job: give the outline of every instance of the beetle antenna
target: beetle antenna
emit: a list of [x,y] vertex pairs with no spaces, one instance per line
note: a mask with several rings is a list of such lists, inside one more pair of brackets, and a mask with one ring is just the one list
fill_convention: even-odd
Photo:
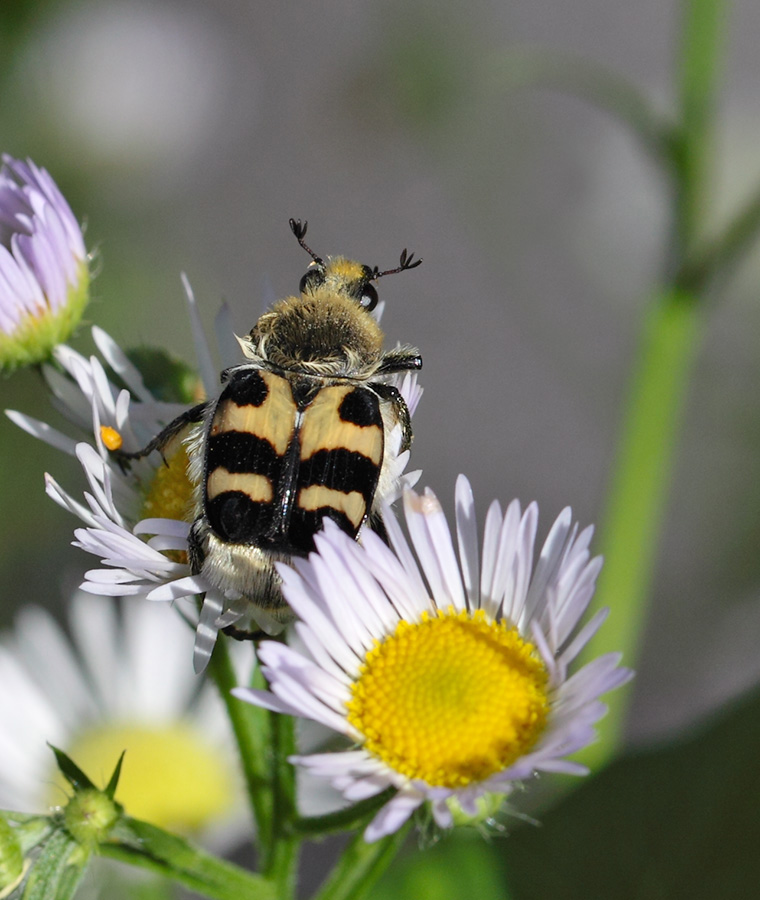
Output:
[[372,271],[372,279],[374,280],[389,274],[394,274],[417,267],[422,263],[422,258],[414,260],[414,253],[408,253],[406,247],[402,252],[400,258],[400,263],[398,267],[380,272],[377,266]]
[[291,230],[298,241],[299,245],[310,255],[316,264],[323,267],[324,263],[322,259],[313,252],[305,243],[303,239],[307,231],[308,224],[307,220],[302,223],[300,219],[290,218],[289,223]]

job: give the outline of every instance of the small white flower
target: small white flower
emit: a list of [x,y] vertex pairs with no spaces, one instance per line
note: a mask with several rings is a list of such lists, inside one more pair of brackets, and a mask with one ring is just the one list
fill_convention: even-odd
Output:
[[602,656],[568,677],[568,667],[605,618],[601,612],[579,631],[578,624],[590,602],[602,560],[589,558],[590,527],[579,533],[568,508],[556,520],[535,564],[533,559],[538,510],[534,503],[523,512],[514,500],[503,515],[497,502],[489,508],[480,558],[472,493],[464,476],[457,483],[457,556],[442,509],[432,492],[404,494],[405,516],[418,564],[392,515],[386,519],[392,550],[370,531],[358,545],[327,521],[308,560],[294,560],[294,569],[281,567],[284,595],[300,620],[295,626],[305,649],[301,653],[279,642],[265,642],[258,651],[272,692],[238,688],[235,696],[278,712],[312,719],[346,736],[356,747],[347,751],[293,757],[292,761],[331,781],[351,803],[393,787],[397,790],[364,832],[368,842],[396,831],[420,805],[429,800],[437,825],[450,828],[456,808],[474,817],[479,799],[490,794],[508,795],[516,783],[539,771],[585,774],[587,769],[566,758],[595,740],[594,725],[607,711],[599,696],[625,683],[633,673],[619,666],[620,654]]
[[126,750],[117,797],[130,815],[201,836],[215,845],[230,847],[241,835],[246,821],[239,800],[234,746],[225,717],[212,686],[205,684],[197,694],[197,683],[186,677],[192,632],[173,611],[162,605],[126,604],[120,617],[114,601],[78,593],[70,606],[71,642],[50,614],[38,607],[27,607],[20,612],[15,630],[0,636],[0,781],[0,808],[42,813],[65,802],[67,788],[58,774],[48,742],[68,753],[95,783],[105,785],[122,751]]
[[80,228],[67,202],[46,170],[39,168],[30,160],[22,162],[4,154],[0,168],[0,369],[11,369],[47,358],[54,346],[69,336],[80,319],[88,298],[89,278],[86,249]]

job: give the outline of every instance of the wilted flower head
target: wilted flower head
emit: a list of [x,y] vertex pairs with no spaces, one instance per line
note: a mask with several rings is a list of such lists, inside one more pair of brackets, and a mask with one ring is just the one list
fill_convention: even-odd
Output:
[[39,168],[30,160],[24,162],[5,155],[0,170],[0,368],[9,370],[48,358],[54,346],[69,336],[80,319],[88,298],[89,278],[87,255],[81,230],[67,202],[46,170]]
[[367,828],[366,840],[374,840],[397,830],[416,808],[429,801],[435,821],[442,827],[452,826],[456,812],[475,817],[486,795],[508,795],[516,784],[538,771],[585,774],[586,768],[567,758],[595,739],[594,725],[607,711],[599,696],[629,680],[631,673],[619,666],[620,654],[603,655],[570,676],[567,669],[602,622],[605,614],[600,612],[583,628],[577,629],[591,599],[602,560],[590,556],[591,527],[579,532],[568,508],[560,514],[534,562],[538,510],[534,503],[522,511],[516,500],[503,513],[496,502],[489,508],[481,556],[478,551],[473,498],[468,482],[462,477],[457,485],[458,558],[441,507],[433,494],[405,493],[406,521],[417,560],[392,515],[385,519],[391,547],[369,531],[358,545],[328,521],[316,541],[318,552],[281,570],[284,596],[301,620],[296,626],[302,651],[277,642],[264,642],[258,651],[272,693],[243,688],[234,691],[239,698],[284,713],[313,719],[346,736],[356,746],[345,751],[296,757],[291,760],[328,780],[350,801],[365,799],[392,787],[398,789]]

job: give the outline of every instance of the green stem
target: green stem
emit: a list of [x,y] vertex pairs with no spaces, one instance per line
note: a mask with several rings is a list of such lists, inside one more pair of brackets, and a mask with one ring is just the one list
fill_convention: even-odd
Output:
[[[669,275],[645,320],[638,364],[634,374],[602,531],[601,548],[605,558],[594,603],[595,607],[610,606],[610,619],[588,648],[584,658],[614,650],[622,651],[626,664],[636,665],[653,577],[662,519],[669,491],[675,447],[701,325],[701,301],[712,271],[700,271],[695,263],[704,221],[711,161],[713,121],[725,17],[725,0],[683,0],[683,24],[679,71],[680,122],[673,135],[674,214]],[[601,740],[583,754],[585,762],[600,766],[612,756],[621,740],[629,692],[624,690],[607,697],[611,710],[602,730]],[[730,250],[747,243],[743,228],[739,238],[731,237]]]
[[676,164],[678,172],[678,185],[674,223],[676,257],[682,260],[689,257],[695,248],[695,242],[702,237],[700,230],[704,223],[713,145],[713,128],[718,78],[722,54],[726,15],[726,0],[683,0],[683,23],[679,70],[680,127],[676,147]]
[[278,900],[287,900],[294,895],[296,883],[296,868],[301,838],[292,830],[292,823],[296,817],[296,790],[294,766],[287,759],[296,752],[293,717],[274,713],[272,717],[272,769],[271,776],[273,788],[273,823],[270,844],[260,846],[261,870],[278,885]]
[[691,259],[686,261],[675,280],[677,284],[688,290],[696,292],[706,290],[711,280],[717,275],[724,279],[732,269],[756,242],[760,231],[760,187],[756,187],[749,200],[719,236],[698,250]]
[[[238,746],[243,774],[259,840],[262,845],[270,845],[273,815],[273,804],[269,768],[270,752],[269,748],[270,718],[267,711],[231,696],[231,690],[239,685],[239,679],[232,664],[225,638],[220,634],[208,667],[209,674],[215,682],[227,711]],[[263,680],[257,667],[253,678],[260,680],[263,687]]]
[[297,833],[304,836],[311,835],[321,836],[333,833],[339,833],[356,827],[370,818],[377,812],[393,797],[396,792],[394,788],[389,788],[376,795],[344,809],[318,816],[297,818],[293,823],[293,830]]
[[212,900],[279,900],[275,887],[271,882],[258,875],[209,854],[185,840],[145,822],[125,817],[114,832],[113,839],[99,845],[99,852],[103,855],[165,876]]
[[[622,651],[626,664],[636,664],[659,541],[660,526],[669,488],[675,446],[692,366],[699,339],[702,309],[697,297],[675,290],[665,290],[655,301],[645,322],[639,366],[634,375],[629,403],[602,530],[601,551],[605,559],[594,602],[595,609],[609,605],[611,612],[608,620],[588,649],[586,658],[610,651]],[[601,739],[588,750],[585,760],[598,764],[612,755],[621,737],[628,692],[623,690],[606,697],[611,711],[603,726]]]
[[365,842],[362,832],[358,833],[347,846],[335,868],[316,896],[314,900],[361,900],[368,892],[394,859],[403,844],[412,825],[408,823],[397,832],[370,844]]

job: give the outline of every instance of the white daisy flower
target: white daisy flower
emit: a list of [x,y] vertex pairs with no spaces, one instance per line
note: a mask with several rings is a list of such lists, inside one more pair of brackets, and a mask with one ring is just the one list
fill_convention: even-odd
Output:
[[474,817],[485,794],[509,795],[515,784],[540,771],[585,775],[586,768],[566,758],[595,740],[594,725],[607,711],[599,696],[627,682],[633,673],[619,666],[620,654],[602,656],[568,677],[568,667],[601,624],[604,612],[577,630],[592,596],[602,559],[589,557],[590,527],[579,533],[568,508],[555,521],[534,565],[538,509],[533,503],[523,512],[517,500],[503,514],[496,501],[489,508],[480,558],[470,483],[461,475],[457,485],[457,556],[441,506],[433,494],[404,493],[405,517],[417,561],[393,516],[386,519],[392,550],[374,533],[365,533],[360,546],[327,521],[308,560],[294,560],[294,568],[281,567],[284,595],[300,619],[295,627],[305,649],[301,653],[279,642],[264,642],[258,651],[272,692],[236,688],[237,697],[282,713],[312,719],[346,736],[356,747],[346,751],[293,757],[293,762],[328,780],[352,803],[392,787],[398,790],[370,823],[364,835],[369,842],[396,831],[426,800],[439,827],[451,827],[456,809]]
[[39,607],[26,607],[19,615],[15,629],[0,636],[0,774],[0,808],[43,813],[67,800],[66,783],[58,772],[48,742],[63,750],[97,783],[105,785],[122,751],[126,750],[117,796],[129,814],[163,827],[198,836],[218,847],[231,847],[243,834],[246,811],[241,807],[234,744],[220,703],[211,684],[200,687],[185,675],[193,634],[174,612],[161,604],[126,604],[120,617],[114,602],[78,592],[70,608],[71,641],[49,613]]
[[[68,377],[47,366],[45,374],[60,412],[92,436],[93,443],[79,442],[37,420],[16,411],[8,411],[9,418],[32,435],[79,458],[89,485],[82,504],[46,474],[46,491],[54,501],[83,520],[85,526],[75,530],[76,546],[97,557],[105,567],[86,571],[82,589],[100,595],[129,596],[158,601],[203,598],[196,634],[194,661],[196,672],[205,670],[219,630],[247,617],[268,633],[277,633],[283,626],[247,602],[224,596],[201,575],[192,572],[187,560],[188,538],[194,505],[194,485],[188,474],[188,450],[180,440],[164,453],[167,465],[158,452],[133,462],[123,471],[110,453],[115,435],[126,452],[140,450],[187,407],[158,402],[146,387],[139,371],[111,338],[99,328],[93,328],[93,338],[103,358],[127,387],[119,389],[110,381],[103,363],[95,356],[87,359],[64,345],[56,348],[56,357]],[[214,396],[219,390],[219,374],[212,361],[190,285],[183,278],[205,396]],[[402,430],[399,424],[389,436],[389,456],[394,461],[386,482],[399,487],[414,485],[420,472],[404,473],[410,451],[401,452]],[[226,305],[217,317],[216,332],[225,367],[239,361],[239,352]],[[415,372],[390,379],[403,396],[412,415],[422,394]]]

